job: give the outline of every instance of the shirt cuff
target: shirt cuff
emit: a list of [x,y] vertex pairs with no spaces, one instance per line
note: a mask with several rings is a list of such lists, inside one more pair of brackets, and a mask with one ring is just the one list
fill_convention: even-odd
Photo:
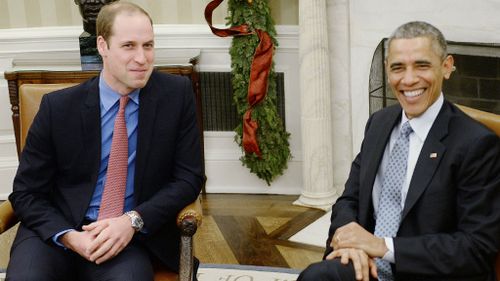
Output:
[[384,241],[386,246],[388,249],[388,250],[384,255],[382,258],[382,259],[387,261],[391,263],[395,263],[394,246],[393,239],[389,237],[384,237]]
[[64,230],[56,234],[52,237],[53,242],[57,245],[66,249],[66,248],[63,244],[59,242],[59,238],[66,233],[70,231],[72,231],[75,229],[66,229],[68,230]]

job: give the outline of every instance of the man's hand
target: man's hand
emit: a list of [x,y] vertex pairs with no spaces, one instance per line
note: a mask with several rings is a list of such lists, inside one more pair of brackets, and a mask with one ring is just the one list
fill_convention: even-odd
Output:
[[370,277],[370,273],[374,278],[378,278],[377,271],[375,261],[366,254],[363,250],[351,248],[344,248],[335,250],[326,257],[327,261],[336,258],[340,258],[341,263],[347,265],[351,261],[353,265],[355,272],[356,280],[369,281]]
[[84,258],[90,261],[90,256],[87,250],[90,246],[95,237],[92,233],[85,231],[80,231],[73,230],[66,233],[60,237],[60,242],[67,248],[77,253]]
[[130,217],[123,215],[121,217],[106,219],[94,222],[88,225],[83,226],[83,230],[96,236],[87,249],[87,253],[90,261],[99,264],[104,262],[118,255],[130,242],[135,232],[131,225]]
[[383,238],[376,237],[371,233],[366,230],[361,226],[358,223],[352,222],[337,229],[333,236],[330,246],[331,245],[335,250],[349,248],[353,248],[362,250],[371,257],[383,257],[388,250],[386,246]]

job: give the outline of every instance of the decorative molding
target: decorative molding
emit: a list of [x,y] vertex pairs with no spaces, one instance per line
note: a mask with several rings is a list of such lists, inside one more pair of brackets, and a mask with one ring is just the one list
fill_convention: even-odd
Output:
[[474,56],[493,57],[500,57],[500,53],[499,50],[500,44],[485,44],[465,42],[448,42],[448,53]]
[[[14,134],[10,134],[6,135],[0,135],[0,145],[5,144],[11,144],[15,143],[15,139]],[[1,163],[1,159],[0,161]]]
[[0,170],[13,169],[11,168],[17,169],[18,162],[18,158],[16,157],[0,157]]
[[6,200],[12,189],[12,180],[16,172],[18,164],[18,160],[17,157],[0,157],[0,200]]
[[[23,28],[0,30],[0,58],[13,58],[13,67],[18,68],[38,66],[43,67],[51,66],[56,67],[66,66],[79,67],[79,52],[78,37],[81,32],[81,27],[76,26],[68,27],[53,27]],[[220,38],[212,34],[209,28],[205,25],[155,25],[155,42],[159,64],[163,61],[161,54],[171,58],[176,57],[168,55],[168,51],[177,52],[181,50],[200,49],[204,51],[216,50],[227,52],[232,41],[228,38]],[[298,51],[298,26],[277,26],[279,46],[278,51]]]

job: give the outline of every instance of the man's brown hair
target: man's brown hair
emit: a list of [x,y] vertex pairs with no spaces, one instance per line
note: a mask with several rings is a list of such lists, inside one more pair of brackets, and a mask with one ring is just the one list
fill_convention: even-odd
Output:
[[108,39],[113,35],[113,26],[115,18],[119,14],[125,13],[130,14],[139,13],[143,14],[149,18],[151,25],[153,25],[153,22],[149,14],[143,9],[139,6],[133,3],[127,2],[114,2],[110,4],[103,6],[98,15],[96,22],[96,30],[97,36],[102,36],[109,45]]

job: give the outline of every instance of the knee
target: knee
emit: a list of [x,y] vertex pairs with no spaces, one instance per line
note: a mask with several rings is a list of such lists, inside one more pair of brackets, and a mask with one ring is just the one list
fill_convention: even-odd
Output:
[[328,280],[328,273],[325,266],[324,266],[323,262],[319,262],[310,265],[303,271],[302,271],[297,280],[298,281],[319,281]]
[[[73,276],[71,254],[61,247],[49,244],[44,242],[36,235],[17,243],[15,247],[11,248],[10,259],[7,267],[6,280],[11,281],[40,281],[63,280],[69,280],[67,276]],[[19,233],[23,229],[20,227]]]
[[6,275],[6,281],[46,281],[57,280],[59,279],[58,272],[61,272],[63,270],[56,270],[49,266],[49,264],[42,264],[34,262],[31,256],[27,256],[20,261],[19,256],[13,255],[11,259],[7,268]]
[[29,270],[14,271],[8,269],[7,272],[5,281],[49,281],[54,280],[48,277],[44,276],[45,274],[42,273]]
[[73,275],[70,269],[61,264],[59,268],[50,266],[50,264],[43,264],[32,262],[27,258],[27,263],[9,263],[6,274],[6,281],[43,281],[64,280],[68,280],[67,278]]
[[355,280],[355,276],[352,264],[346,265],[341,264],[339,259],[332,260],[324,260],[320,262],[312,264],[303,271],[300,275],[297,281],[329,281],[334,280],[336,281]]

